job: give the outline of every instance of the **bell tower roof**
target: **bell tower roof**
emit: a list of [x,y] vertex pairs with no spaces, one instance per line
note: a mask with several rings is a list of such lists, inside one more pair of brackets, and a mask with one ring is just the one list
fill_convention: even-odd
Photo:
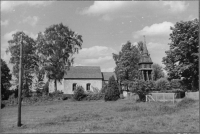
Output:
[[144,37],[144,40],[142,48],[144,48],[142,50],[141,57],[139,63],[140,64],[144,64],[142,63],[147,64],[153,64],[152,60],[151,59],[150,54],[148,52],[145,39],[145,35]]

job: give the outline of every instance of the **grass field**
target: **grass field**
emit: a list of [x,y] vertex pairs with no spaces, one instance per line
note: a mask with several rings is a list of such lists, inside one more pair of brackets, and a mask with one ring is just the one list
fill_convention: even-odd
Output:
[[30,106],[22,106],[22,122],[23,126],[19,128],[17,126],[17,106],[11,107],[6,107],[1,110],[1,132],[12,133],[34,133],[41,132],[50,133],[73,132],[87,132],[85,133],[92,132],[138,132],[136,133],[143,132],[199,132],[199,101],[194,101],[188,100],[173,104],[171,102],[167,103],[161,102],[155,102],[145,103],[143,102],[137,103],[132,100],[128,100],[124,99],[113,102],[104,102],[103,100],[97,101],[85,101],[79,102],[67,100],[67,101],[50,102],[42,104],[37,104]]

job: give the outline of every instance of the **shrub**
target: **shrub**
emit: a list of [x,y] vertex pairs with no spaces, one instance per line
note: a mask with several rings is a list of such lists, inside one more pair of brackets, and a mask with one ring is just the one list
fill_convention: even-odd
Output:
[[54,97],[59,97],[63,95],[63,92],[58,90],[56,91],[55,91],[49,94],[49,96]]
[[169,90],[170,89],[170,85],[169,81],[165,78],[161,78],[159,79],[155,82],[156,86],[156,90],[160,91],[163,90]]
[[181,87],[180,79],[172,79],[170,83],[171,88],[176,89],[182,88]]
[[75,100],[80,101],[84,98],[86,97],[86,92],[85,94],[84,90],[82,86],[78,86],[74,91],[74,96],[73,97]]
[[106,89],[108,88],[108,84],[104,83],[102,89],[100,91],[101,93],[105,93]]
[[46,96],[49,92],[49,82],[47,81],[43,87],[42,93],[43,92]]
[[68,96],[64,95],[62,96],[62,100],[66,100],[69,99]]
[[150,93],[148,92],[155,90],[155,83],[156,82],[152,81],[137,80],[133,81],[129,83],[129,87],[130,91],[138,95],[139,96],[139,100],[137,101],[145,101],[147,93],[148,94]]
[[95,93],[91,94],[88,94],[86,98],[86,100],[100,100],[104,98],[104,94],[102,93]]
[[112,76],[109,78],[108,87],[107,89],[106,87],[104,99],[106,101],[115,101],[120,98],[120,94],[117,83],[115,80],[114,76]]

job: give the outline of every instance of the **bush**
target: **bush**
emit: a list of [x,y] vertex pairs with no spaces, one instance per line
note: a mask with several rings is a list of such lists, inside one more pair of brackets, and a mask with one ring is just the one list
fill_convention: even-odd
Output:
[[120,94],[117,83],[115,80],[114,76],[111,76],[109,79],[108,88],[106,88],[105,93],[104,100],[107,101],[115,101],[120,98]]
[[66,100],[70,98],[68,97],[70,96],[64,95],[62,96],[62,100]]
[[101,93],[105,93],[106,89],[108,88],[108,84],[104,83],[102,89],[100,91]]
[[156,90],[160,91],[163,90],[169,90],[170,89],[170,85],[169,81],[165,78],[161,78],[159,79],[155,82],[156,86]]
[[86,97],[86,92],[85,94],[84,90],[82,86],[78,86],[74,91],[74,94],[73,98],[78,101],[80,101]]
[[176,89],[180,89],[181,88],[181,84],[180,81],[182,80],[178,79],[172,79],[170,83],[171,88]]
[[58,90],[56,91],[55,91],[49,94],[49,96],[54,97],[59,97],[63,95],[63,92]]
[[102,93],[95,93],[91,94],[88,94],[86,98],[86,100],[100,100],[104,98],[104,94]]
[[145,101],[146,97],[146,95],[148,95],[150,91],[151,91],[155,90],[155,83],[156,82],[152,81],[136,80],[132,82],[129,82],[129,87],[130,91],[138,95],[139,96],[139,100],[137,101]]
[[104,98],[104,93],[101,92],[101,90],[100,92],[98,88],[93,88],[93,91],[89,91],[91,90],[85,92],[86,94],[86,100],[100,100]]

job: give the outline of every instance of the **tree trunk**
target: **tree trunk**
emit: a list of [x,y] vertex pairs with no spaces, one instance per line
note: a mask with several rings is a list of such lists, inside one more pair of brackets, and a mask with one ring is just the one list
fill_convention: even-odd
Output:
[[57,80],[55,80],[54,83],[55,89],[55,93],[57,90]]

